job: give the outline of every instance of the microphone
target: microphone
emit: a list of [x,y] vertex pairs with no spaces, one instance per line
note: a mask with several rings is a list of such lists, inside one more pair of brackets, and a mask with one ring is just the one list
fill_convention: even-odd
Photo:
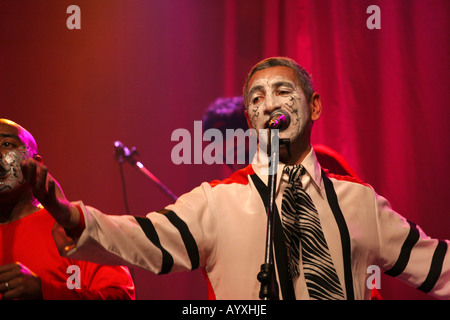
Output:
[[288,128],[290,124],[290,115],[285,111],[280,109],[276,109],[270,116],[269,122],[267,127],[271,129],[279,129],[280,132]]
[[121,141],[117,140],[114,143],[115,154],[115,158],[121,163],[125,160],[129,161],[130,162],[134,162],[132,158],[136,153],[137,155],[137,151],[135,147],[132,147],[131,150],[126,147]]
[[134,156],[138,154],[136,147],[132,147],[130,151],[121,141],[117,140],[115,142],[114,140],[115,157],[121,165],[125,160],[134,166],[146,176],[154,182],[168,195],[175,201],[176,201],[178,197],[154,176],[141,162],[134,159]]

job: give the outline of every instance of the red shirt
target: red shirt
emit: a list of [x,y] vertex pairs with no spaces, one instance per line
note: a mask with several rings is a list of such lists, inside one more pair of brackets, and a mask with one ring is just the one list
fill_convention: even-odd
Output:
[[[19,262],[28,268],[40,277],[42,286],[42,292],[44,300],[95,299],[135,299],[135,288],[130,273],[126,267],[116,266],[106,266],[84,261],[80,261],[61,257],[53,240],[52,231],[55,222],[47,210],[43,209],[37,212],[18,220],[0,226],[0,265]],[[79,283],[80,288],[73,288],[75,283]],[[74,269],[80,271],[75,273]]]

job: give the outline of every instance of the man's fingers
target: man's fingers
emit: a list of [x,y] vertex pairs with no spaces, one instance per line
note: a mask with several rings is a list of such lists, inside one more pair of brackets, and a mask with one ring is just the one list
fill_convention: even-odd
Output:
[[5,295],[5,292],[14,290],[14,289],[20,287],[23,281],[22,279],[19,273],[19,275],[16,275],[5,281],[1,283],[0,288],[2,293],[3,292]]
[[36,185],[36,173],[37,167],[36,169],[36,164],[34,161],[30,161],[26,163],[27,167],[27,181],[32,188],[33,189],[35,189]]
[[[0,265],[0,277],[2,273],[7,272],[16,267],[16,263],[12,263],[10,264]],[[1,278],[0,280],[1,282]]]
[[0,274],[0,283],[2,283],[10,281],[19,275],[20,275],[20,270],[14,267],[12,267],[5,271]]
[[39,168],[39,172],[37,175],[37,180],[36,189],[42,192],[42,191],[45,192],[46,190],[46,183],[48,170],[47,167],[43,166]]
[[8,281],[15,277],[17,273],[14,271],[10,271],[12,270],[5,272],[0,275],[0,283],[3,283]]
[[2,299],[17,299],[21,297],[23,290],[23,286],[21,285],[14,287],[10,284],[10,288],[7,289],[3,294]]
[[21,168],[24,179],[27,180],[28,174],[28,168],[26,160],[23,160],[21,164]]
[[[45,202],[49,199],[55,199],[54,192],[54,187],[49,184],[49,180],[48,168],[38,163],[33,159],[26,159],[22,164],[22,172],[34,195],[41,203]],[[53,188],[51,191],[54,193],[49,193],[47,189],[49,185]]]
[[51,199],[56,199],[56,191],[55,193],[56,186],[55,181],[53,179],[49,178],[48,183],[48,187],[47,185],[48,190],[48,194],[53,198]]

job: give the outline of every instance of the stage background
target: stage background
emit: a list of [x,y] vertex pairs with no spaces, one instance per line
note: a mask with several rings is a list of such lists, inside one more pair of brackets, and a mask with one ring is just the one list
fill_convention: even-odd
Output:
[[[391,202],[393,208],[435,237],[449,238],[448,180],[449,176],[449,52],[450,9],[448,0],[414,1],[390,0],[315,0],[275,1],[253,0],[152,0],[0,1],[0,116],[19,122],[34,134],[47,165],[62,185],[69,200],[79,200],[112,214],[125,214],[119,166],[113,156],[113,141],[119,139],[128,147],[136,146],[141,160],[149,170],[178,195],[188,191],[202,182],[224,176],[220,165],[173,165],[170,152],[177,142],[171,142],[171,133],[179,127],[193,131],[194,120],[200,120],[206,107],[218,97],[240,95],[244,78],[251,67],[262,58],[277,55],[293,57],[311,73],[323,104],[323,116],[313,127],[313,142],[328,145],[342,154],[358,174]],[[200,271],[158,277],[134,268],[138,299],[206,299],[207,295],[203,277]],[[158,187],[126,163],[124,170],[130,211],[137,216],[162,208],[171,201]],[[385,299],[429,299],[427,295],[383,275],[381,291]],[[68,30],[66,8],[73,3],[81,8],[81,30]],[[369,30],[366,25],[368,7],[374,4],[381,8],[381,30]]]

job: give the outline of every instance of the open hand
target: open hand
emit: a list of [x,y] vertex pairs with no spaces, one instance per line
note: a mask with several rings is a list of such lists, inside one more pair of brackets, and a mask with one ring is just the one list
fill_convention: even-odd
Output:
[[48,168],[32,158],[22,161],[22,170],[24,177],[30,186],[34,196],[63,228],[71,229],[77,225],[79,218],[79,212],[76,207],[72,206],[65,196],[60,186],[48,172]]

